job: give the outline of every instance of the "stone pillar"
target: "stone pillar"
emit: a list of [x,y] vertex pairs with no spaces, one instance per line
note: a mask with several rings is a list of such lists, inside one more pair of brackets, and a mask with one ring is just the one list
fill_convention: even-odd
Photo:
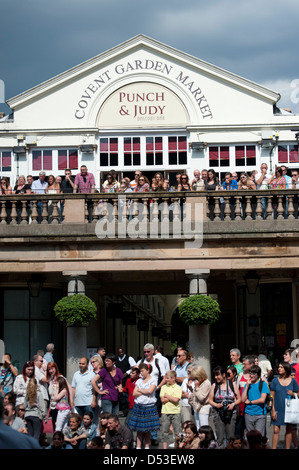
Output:
[[[71,383],[73,375],[79,368],[78,364],[81,357],[86,356],[87,352],[87,326],[67,326],[66,345],[66,378]],[[63,275],[68,279],[68,295],[82,294],[85,295],[85,286],[84,279],[87,274],[87,271],[73,271],[71,272],[63,272]]]
[[[193,325],[189,327],[189,350],[194,353],[194,361],[204,368],[210,380],[211,380],[211,371],[210,348],[210,325]],[[204,270],[185,270],[185,272],[190,281],[189,290],[190,296],[199,294],[202,295],[207,295],[207,279],[211,270],[206,269]]]

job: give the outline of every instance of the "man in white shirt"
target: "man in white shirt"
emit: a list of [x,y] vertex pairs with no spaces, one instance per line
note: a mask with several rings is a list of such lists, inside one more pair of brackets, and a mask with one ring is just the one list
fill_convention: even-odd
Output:
[[170,364],[168,358],[163,355],[164,351],[164,350],[163,346],[157,346],[155,352],[155,358],[157,358],[159,359],[159,363],[163,364],[164,367],[166,371],[169,371],[170,369]]
[[[267,189],[271,176],[268,172],[268,167],[266,163],[262,163],[261,166],[260,172],[258,172],[255,176],[255,180],[256,186],[258,190],[263,190]],[[263,219],[267,219],[267,198],[263,197],[261,200],[262,211],[262,215]]]
[[[46,174],[43,170],[39,174],[39,179],[33,181],[32,185],[31,186],[31,192],[34,194],[45,194],[47,185],[47,184],[46,180],[45,182]],[[40,224],[42,220],[43,204],[41,201],[37,201],[37,208],[38,216],[37,220],[39,224]]]

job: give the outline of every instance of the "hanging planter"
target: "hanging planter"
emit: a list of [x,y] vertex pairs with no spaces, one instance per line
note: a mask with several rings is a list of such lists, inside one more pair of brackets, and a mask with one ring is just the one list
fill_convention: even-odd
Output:
[[77,294],[73,295],[64,297],[57,302],[54,308],[54,312],[57,319],[65,323],[69,326],[87,326],[90,321],[96,319],[97,308],[94,302],[88,297],[82,294]]
[[179,315],[182,321],[189,325],[210,325],[214,323],[219,319],[220,312],[220,307],[217,301],[208,296],[204,295],[192,295],[192,296],[185,298],[180,304],[178,308]]

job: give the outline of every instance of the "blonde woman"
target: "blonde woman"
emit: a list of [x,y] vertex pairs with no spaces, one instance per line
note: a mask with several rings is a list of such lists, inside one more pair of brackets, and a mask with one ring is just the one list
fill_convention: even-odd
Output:
[[209,417],[211,406],[208,401],[211,385],[206,372],[204,368],[200,366],[193,366],[190,373],[190,377],[194,382],[194,387],[191,393],[190,400],[189,398],[190,403],[193,408],[194,412],[195,423],[198,431],[201,426],[205,425],[209,425]]
[[99,417],[101,412],[102,406],[102,394],[104,393],[101,384],[101,380],[99,372],[104,366],[103,361],[101,356],[95,355],[90,359],[90,363],[92,367],[95,374],[94,378],[93,378],[91,383],[93,387],[94,393],[92,402],[91,406],[93,410],[94,416],[94,422],[97,426],[99,423]]

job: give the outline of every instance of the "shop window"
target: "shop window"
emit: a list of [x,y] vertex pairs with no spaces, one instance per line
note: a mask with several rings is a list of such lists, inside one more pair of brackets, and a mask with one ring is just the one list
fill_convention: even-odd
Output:
[[163,142],[162,137],[146,137],[146,165],[149,166],[156,165],[154,166],[162,165],[163,163]]
[[124,166],[140,166],[141,159],[140,152],[140,138],[138,137],[125,137],[124,140]]
[[100,155],[100,166],[103,167],[107,166],[112,167],[118,166],[118,138],[101,138],[100,141],[99,149]]
[[62,150],[58,150],[58,170],[73,169],[78,169],[78,150],[76,149],[64,149]]
[[1,151],[0,154],[1,159],[0,162],[1,167],[1,171],[5,172],[6,171],[11,171],[11,160],[12,160],[10,151]]
[[279,145],[278,148],[278,163],[280,164],[297,163],[299,162],[298,149],[298,145],[290,144],[292,145]]
[[184,136],[169,136],[168,139],[168,161],[169,165],[186,165],[187,163],[187,138]]
[[32,153],[32,167],[33,171],[50,170],[52,170],[52,150],[33,150]]

